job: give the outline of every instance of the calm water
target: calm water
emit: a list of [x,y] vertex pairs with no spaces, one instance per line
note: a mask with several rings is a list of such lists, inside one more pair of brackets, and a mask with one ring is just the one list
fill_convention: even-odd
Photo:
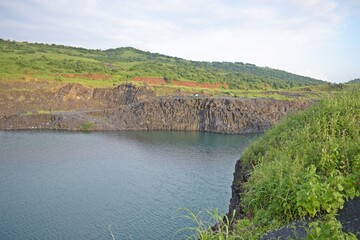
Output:
[[176,231],[190,225],[180,216],[184,214],[179,209],[188,208],[195,212],[210,208],[216,208],[226,213],[231,193],[231,185],[235,163],[244,149],[258,135],[224,135],[204,133],[166,132],[109,132],[81,133],[46,131],[0,131],[0,239],[111,239],[109,224],[116,239],[184,239],[184,233],[175,235]]

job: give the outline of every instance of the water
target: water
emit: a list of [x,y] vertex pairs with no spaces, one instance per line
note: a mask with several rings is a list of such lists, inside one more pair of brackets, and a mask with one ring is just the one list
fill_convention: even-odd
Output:
[[231,195],[231,185],[235,163],[244,149],[258,135],[227,135],[187,132],[107,132],[81,133],[50,131],[0,131],[0,239],[111,239],[109,224],[117,240],[122,239],[183,239],[185,232],[175,233],[180,229],[191,225],[182,216],[181,208],[189,208],[195,213],[203,209],[216,208],[226,213]]

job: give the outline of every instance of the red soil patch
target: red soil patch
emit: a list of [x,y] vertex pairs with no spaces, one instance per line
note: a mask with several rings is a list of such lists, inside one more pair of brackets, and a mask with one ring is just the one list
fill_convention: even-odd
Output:
[[[189,81],[184,81],[174,80],[173,79],[172,84],[177,86],[192,87],[204,88],[215,89],[219,87],[223,87],[228,90],[229,86],[227,83],[214,83],[216,84],[210,83],[200,83]],[[146,83],[150,85],[165,85],[166,83],[166,81],[162,78],[152,78],[140,77],[136,77],[132,79],[133,81],[142,82]]]
[[90,73],[86,74],[61,74],[62,77],[69,78],[84,78],[90,80],[107,80],[111,78],[111,75],[99,74]]

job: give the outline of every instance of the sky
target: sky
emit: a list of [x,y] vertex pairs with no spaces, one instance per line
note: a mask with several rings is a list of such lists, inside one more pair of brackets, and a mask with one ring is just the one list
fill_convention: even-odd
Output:
[[222,61],[252,63],[261,66],[274,68],[335,83],[344,82],[360,77],[360,0],[190,0],[31,0],[0,0],[0,38],[19,41],[51,43],[95,49],[105,49],[130,46],[143,50],[191,60],[206,61]]

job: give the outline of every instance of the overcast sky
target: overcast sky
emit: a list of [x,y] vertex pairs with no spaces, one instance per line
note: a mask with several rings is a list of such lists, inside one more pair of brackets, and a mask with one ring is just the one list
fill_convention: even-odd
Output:
[[129,46],[144,50],[192,60],[211,61],[237,61],[275,68],[332,82],[343,82],[360,77],[360,0],[232,0],[80,0],[0,0],[0,38],[20,41],[52,43],[96,49],[105,49]]

